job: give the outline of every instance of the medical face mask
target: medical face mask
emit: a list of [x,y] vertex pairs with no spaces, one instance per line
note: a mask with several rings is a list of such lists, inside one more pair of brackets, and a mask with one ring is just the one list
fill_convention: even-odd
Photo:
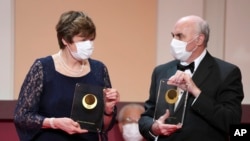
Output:
[[[175,59],[177,59],[181,61],[187,61],[187,59],[191,56],[193,51],[194,51],[198,48],[196,47],[190,52],[186,51],[186,48],[188,44],[188,42],[181,41],[174,38],[173,38],[170,45],[171,47],[170,51],[172,55]],[[189,43],[193,41],[196,38],[192,39]]]
[[128,123],[124,125],[123,126],[123,133],[122,135],[125,141],[142,141],[143,139],[143,138],[140,133],[139,130],[138,124],[136,123]]
[[76,52],[72,52],[69,47],[68,47],[71,53],[74,58],[80,61],[83,60],[87,59],[92,55],[94,47],[93,46],[93,42],[88,40],[86,41],[76,42],[75,45],[77,50]]

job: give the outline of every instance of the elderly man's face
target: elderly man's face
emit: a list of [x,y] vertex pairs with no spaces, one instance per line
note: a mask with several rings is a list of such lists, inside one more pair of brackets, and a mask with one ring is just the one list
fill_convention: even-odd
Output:
[[172,37],[178,40],[183,41],[188,43],[186,50],[186,51],[190,51],[194,49],[196,45],[194,41],[195,41],[196,37],[198,37],[199,36],[195,29],[195,24],[192,22],[187,20],[184,20],[177,22],[171,34],[172,34]]
[[124,112],[122,121],[123,122],[119,123],[119,127],[122,133],[122,126],[125,124],[134,123],[138,123],[138,121],[140,117],[140,116],[143,111],[139,110],[141,109],[133,108],[129,108],[131,109],[126,109]]

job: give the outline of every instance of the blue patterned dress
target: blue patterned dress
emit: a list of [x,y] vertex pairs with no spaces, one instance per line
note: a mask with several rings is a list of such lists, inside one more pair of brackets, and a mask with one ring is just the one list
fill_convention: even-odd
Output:
[[41,128],[43,121],[45,117],[70,117],[72,104],[74,93],[76,83],[85,83],[98,86],[105,87],[111,87],[111,85],[107,69],[105,65],[101,62],[93,59],[89,59],[89,62],[91,70],[87,75],[80,77],[72,77],[66,76],[60,73],[55,70],[54,62],[52,56],[48,56],[44,58],[37,59],[31,67],[22,85],[19,96],[16,108],[14,114],[14,121],[18,135],[19,135],[20,141],[98,141],[98,134],[92,132],[80,134],[76,134],[70,135],[65,132],[61,130],[55,129],[45,129]]

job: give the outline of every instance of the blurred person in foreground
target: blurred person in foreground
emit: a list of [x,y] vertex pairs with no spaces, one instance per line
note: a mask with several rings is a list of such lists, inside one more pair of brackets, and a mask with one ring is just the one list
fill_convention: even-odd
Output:
[[125,105],[120,109],[120,110],[117,116],[118,120],[118,125],[121,133],[124,140],[125,141],[145,141],[141,134],[140,134],[138,125],[138,121],[142,113],[145,111],[143,106],[139,104],[135,103],[129,103]]
[[[57,36],[59,46],[59,50],[57,53],[41,58],[36,59],[30,69],[22,85],[14,114],[14,121],[20,141],[98,141],[100,137],[103,141],[107,141],[107,132],[112,128],[116,114],[115,111],[115,106],[119,99],[119,94],[117,90],[111,87],[110,79],[106,66],[100,61],[90,58],[94,49],[93,45],[96,35],[96,28],[90,17],[81,11],[69,11],[62,14],[56,26]],[[70,117],[76,83],[82,83],[99,86],[105,88],[103,91],[103,95],[105,102],[103,121],[103,128],[100,134],[96,132],[88,132],[88,130],[81,128],[78,122],[74,121]]]
[[[152,75],[149,99],[145,103],[145,111],[142,115],[139,121],[139,128],[141,133],[147,140],[170,141],[227,141],[229,138],[229,129],[230,125],[240,123],[242,114],[241,103],[244,97],[241,72],[239,68],[235,65],[214,57],[208,52],[207,48],[210,30],[207,22],[200,17],[194,15],[190,15],[179,19],[174,26],[171,34],[173,38],[170,44],[170,50],[175,60],[169,62],[158,66],[154,70]],[[169,124],[165,123],[169,116],[169,109],[161,108],[165,106],[168,107],[168,105],[159,105],[159,109],[155,109],[159,83],[162,78],[168,78],[167,84],[175,86],[181,91],[188,92],[188,95],[185,118],[183,124]],[[165,110],[161,116],[153,118],[155,110]],[[181,99],[182,94],[179,93],[178,98]]]

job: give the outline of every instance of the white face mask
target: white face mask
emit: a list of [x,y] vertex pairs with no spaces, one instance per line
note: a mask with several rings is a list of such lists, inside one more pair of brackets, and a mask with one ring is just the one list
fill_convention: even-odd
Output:
[[[170,51],[171,51],[172,56],[176,59],[177,59],[181,61],[187,61],[187,59],[193,54],[191,53],[197,49],[197,47],[196,47],[190,52],[186,51],[186,49],[188,42],[181,41],[174,38],[173,38],[170,45],[171,47]],[[191,43],[195,38],[190,41]]]
[[125,141],[142,141],[143,139],[143,138],[140,133],[139,130],[138,124],[136,123],[130,123],[123,125],[123,134],[122,134]]
[[75,45],[77,50],[76,52],[72,52],[69,47],[68,47],[71,53],[74,58],[80,61],[80,60],[84,60],[89,58],[92,55],[94,47],[93,46],[93,41],[88,40],[86,41],[76,42]]

